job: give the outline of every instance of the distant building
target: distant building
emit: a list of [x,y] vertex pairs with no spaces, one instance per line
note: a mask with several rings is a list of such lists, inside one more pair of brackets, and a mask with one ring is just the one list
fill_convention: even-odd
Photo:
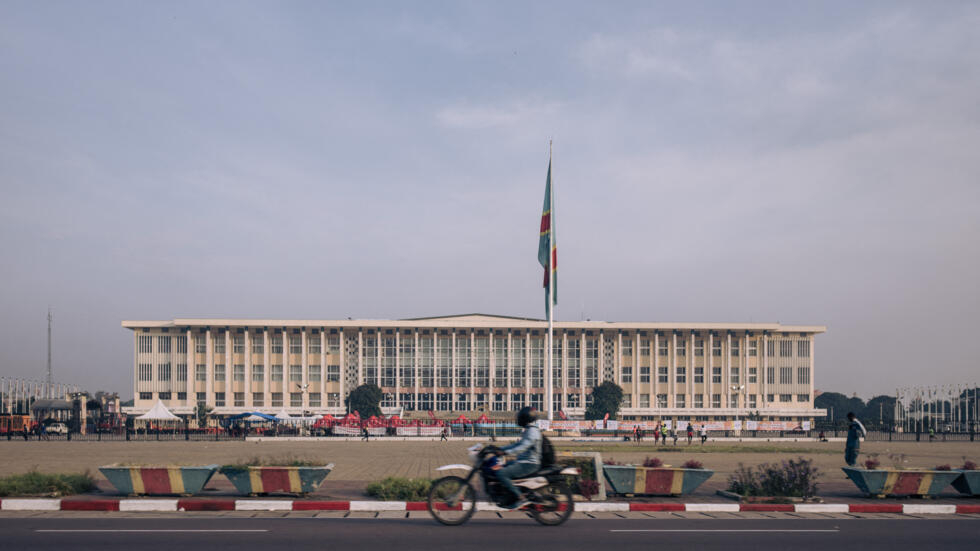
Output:
[[[440,417],[483,411],[501,416],[527,405],[544,408],[547,325],[543,320],[476,314],[400,320],[298,320],[178,319],[163,321],[123,321],[122,326],[134,331],[134,413],[145,412],[159,399],[177,414],[190,415],[198,404],[207,404],[220,416],[248,411],[344,414],[344,396],[361,383],[376,383],[384,391],[383,409],[411,416],[431,411]],[[825,414],[813,408],[814,336],[827,330],[822,326],[789,326],[776,323],[681,323],[584,321],[554,323],[554,407],[572,417],[583,416],[592,389],[608,379],[625,389],[621,417],[627,420],[732,420],[752,417],[765,421],[805,421]]]

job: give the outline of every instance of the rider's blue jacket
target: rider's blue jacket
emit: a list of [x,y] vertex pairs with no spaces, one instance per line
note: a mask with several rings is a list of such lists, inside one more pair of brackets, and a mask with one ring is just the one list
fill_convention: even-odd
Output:
[[517,463],[529,463],[539,465],[541,464],[542,443],[542,433],[535,423],[530,423],[525,429],[520,440],[518,442],[502,447],[502,451],[515,455]]

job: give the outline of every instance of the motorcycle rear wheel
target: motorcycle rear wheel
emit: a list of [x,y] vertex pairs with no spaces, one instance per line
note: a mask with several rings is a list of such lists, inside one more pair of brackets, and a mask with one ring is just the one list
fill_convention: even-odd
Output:
[[465,479],[457,476],[447,476],[432,482],[427,501],[427,508],[430,513],[439,523],[452,526],[464,523],[473,515],[476,509],[476,493],[472,485],[468,484]]
[[561,482],[553,482],[538,492],[541,502],[533,503],[529,508],[534,519],[543,525],[554,526],[560,525],[568,519],[574,510],[573,494],[568,485]]

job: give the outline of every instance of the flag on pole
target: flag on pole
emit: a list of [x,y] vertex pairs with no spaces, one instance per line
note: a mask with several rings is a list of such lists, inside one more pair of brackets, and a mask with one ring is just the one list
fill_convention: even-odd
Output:
[[[538,259],[544,270],[543,286],[546,293],[546,312],[550,312],[552,304],[557,304],[557,252],[553,221],[552,208],[551,159],[549,159],[545,194],[540,229]],[[554,285],[554,290],[549,288],[549,284]],[[549,263],[549,249],[551,257]],[[552,299],[548,300],[550,295]]]

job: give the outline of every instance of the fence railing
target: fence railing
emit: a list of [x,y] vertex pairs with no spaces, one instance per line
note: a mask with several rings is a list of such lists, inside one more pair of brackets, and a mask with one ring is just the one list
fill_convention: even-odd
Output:
[[[47,434],[28,433],[25,439],[23,432],[0,433],[0,441],[115,441],[240,441],[250,436],[262,436],[268,438],[324,437],[349,438],[353,435],[336,435],[327,430],[300,430],[293,428],[277,432],[269,431],[263,432],[236,430],[186,431],[148,430],[137,430],[93,433]],[[980,442],[980,433],[958,432],[928,434],[885,431],[869,431],[865,441],[928,442]],[[825,438],[842,438],[847,436],[847,430],[775,431],[743,431],[708,431],[709,440],[717,438],[774,438],[799,439],[804,438],[819,439],[821,435]],[[470,425],[450,427],[446,437],[473,437],[491,440],[498,438],[513,438],[520,435],[520,429],[512,427],[477,427]],[[632,431],[591,430],[583,433],[556,432],[556,436],[566,436],[625,439],[633,438]],[[410,438],[442,436],[440,434],[425,434],[420,430],[413,434],[411,430],[396,431],[390,428],[384,435]],[[644,441],[649,443],[655,440],[651,430],[641,433]],[[682,431],[677,434],[678,441],[686,441],[686,432]],[[696,431],[692,438],[699,440],[700,436]],[[371,434],[368,438],[377,438],[380,434]]]

